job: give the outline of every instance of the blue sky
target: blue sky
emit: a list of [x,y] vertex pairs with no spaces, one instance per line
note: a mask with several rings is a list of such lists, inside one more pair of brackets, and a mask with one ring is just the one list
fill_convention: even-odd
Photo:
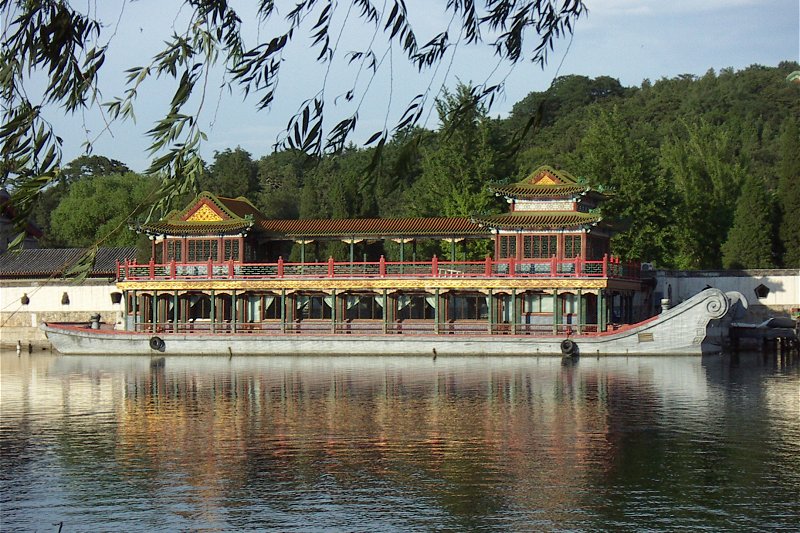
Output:
[[[430,102],[440,87],[454,87],[458,81],[481,83],[494,71],[494,80],[505,77],[505,95],[491,110],[492,115],[505,116],[513,105],[530,92],[545,90],[556,75],[578,74],[592,77],[606,75],[619,79],[624,86],[638,85],[645,79],[656,80],[683,74],[701,75],[710,69],[743,68],[753,64],[773,66],[784,60],[797,60],[800,55],[800,9],[796,0],[586,0],[589,12],[577,22],[573,39],[563,38],[556,46],[545,69],[529,63],[520,63],[512,70],[505,64],[495,71],[496,61],[490,50],[460,46],[435,74],[418,75],[414,69],[402,66],[400,50],[392,52],[393,70],[382,67],[359,109],[359,126],[353,139],[362,142],[374,132],[395,123],[410,99],[430,86]],[[210,77],[199,124],[209,137],[201,153],[210,162],[214,151],[240,146],[258,157],[271,152],[274,142],[303,99],[313,96],[321,84],[326,67],[314,61],[316,54],[301,43],[287,53],[275,104],[267,111],[255,111],[255,98],[244,101],[240,91],[219,90],[224,75],[219,71]],[[107,24],[102,41],[112,38],[100,85],[104,102],[123,92],[125,69],[146,63],[170,34],[181,26],[180,4],[147,0],[123,3],[104,0],[89,5]],[[118,159],[138,171],[147,168],[147,129],[166,110],[174,88],[160,81],[143,87],[136,108],[137,122],[114,124],[103,134],[103,118],[92,112],[66,118],[53,109],[49,116],[65,140],[63,160],[68,161],[81,154],[81,142],[94,138],[94,153]],[[336,97],[352,85],[357,70],[338,64],[328,73],[325,95],[329,108],[345,117],[355,109]],[[423,42],[425,33],[445,24],[447,19],[431,6],[445,5],[445,1],[407,0],[411,21]],[[231,2],[242,9],[245,36],[250,44],[271,35],[269,26],[258,27],[249,16],[254,1]],[[371,35],[349,27],[342,37],[341,51],[363,46]],[[436,128],[436,112],[422,114],[428,127]],[[362,72],[358,82],[362,88],[368,79]]]

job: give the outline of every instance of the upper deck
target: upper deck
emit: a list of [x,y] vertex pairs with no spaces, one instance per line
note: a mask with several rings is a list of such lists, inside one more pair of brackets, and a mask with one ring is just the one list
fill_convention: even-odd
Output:
[[434,256],[430,261],[386,261],[382,256],[379,261],[366,262],[336,261],[332,258],[325,262],[286,262],[281,259],[272,263],[249,263],[236,261],[187,263],[178,262],[160,263],[151,262],[144,264],[126,261],[117,265],[117,282],[156,281],[260,280],[309,280],[330,279],[363,280],[381,278],[389,278],[421,281],[445,278],[470,278],[486,280],[539,279],[612,279],[638,281],[640,274],[640,264],[633,262],[621,262],[618,258],[605,256],[600,260],[589,261],[578,257],[571,260],[560,260],[555,258],[540,260],[493,259],[489,257],[482,261],[443,261]]

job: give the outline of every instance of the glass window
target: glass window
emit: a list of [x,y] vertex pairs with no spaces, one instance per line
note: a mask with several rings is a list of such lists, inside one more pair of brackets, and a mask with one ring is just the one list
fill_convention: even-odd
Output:
[[487,297],[483,295],[450,295],[447,299],[447,303],[448,319],[461,320],[475,320],[488,319],[488,310]]
[[431,295],[415,295],[404,294],[397,297],[397,318],[402,320],[407,319],[435,319],[435,311],[434,307],[435,301],[435,296]]
[[328,298],[322,296],[310,295],[301,295],[297,297],[297,317],[302,320],[305,319],[327,319],[331,318],[331,306],[332,302],[326,301]]
[[346,295],[346,318],[350,320],[359,319],[383,319],[383,308],[378,298],[370,295]]
[[211,302],[209,296],[205,295],[199,295],[195,294],[189,296],[189,319],[210,319]]
[[542,293],[525,293],[523,300],[523,312],[528,313],[553,313],[553,298],[552,294]]

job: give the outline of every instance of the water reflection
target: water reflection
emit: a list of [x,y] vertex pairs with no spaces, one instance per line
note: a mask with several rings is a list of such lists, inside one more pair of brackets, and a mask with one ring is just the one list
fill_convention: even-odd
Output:
[[800,369],[796,361],[752,356],[702,358],[586,358],[566,366],[558,358],[264,357],[243,358],[179,357],[78,357],[4,354],[1,359],[2,520],[4,528],[43,529],[61,521],[70,529],[196,529],[287,528],[312,529],[485,529],[496,530],[706,527],[788,527],[800,520],[795,489],[800,485],[800,464],[795,448],[800,439]]

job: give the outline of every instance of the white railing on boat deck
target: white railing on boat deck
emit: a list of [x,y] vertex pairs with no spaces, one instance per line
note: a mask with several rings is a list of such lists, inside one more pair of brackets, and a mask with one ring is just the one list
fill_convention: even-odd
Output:
[[442,322],[437,325],[434,320],[405,320],[385,323],[381,320],[351,320],[338,322],[312,319],[282,322],[278,320],[269,320],[258,322],[235,323],[230,321],[212,324],[208,321],[186,322],[136,322],[134,331],[146,333],[219,334],[266,334],[273,335],[288,334],[333,334],[378,335],[391,334],[417,335],[421,334],[460,335],[525,335],[540,336],[594,334],[598,332],[597,324],[561,324],[499,323],[490,324],[482,320],[467,320]]

